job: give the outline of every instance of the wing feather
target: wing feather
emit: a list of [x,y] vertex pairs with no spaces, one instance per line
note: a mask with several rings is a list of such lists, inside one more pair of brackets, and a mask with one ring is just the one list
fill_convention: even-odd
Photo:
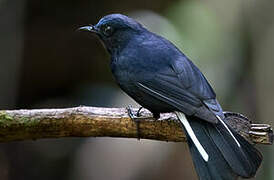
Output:
[[187,59],[181,59],[173,62],[171,66],[166,66],[167,68],[157,71],[155,75],[145,81],[141,82],[137,82],[136,86],[141,90],[160,100],[165,102],[172,106],[176,109],[184,113],[189,116],[193,115],[212,123],[217,123],[218,121],[216,115],[221,115],[222,119],[222,111],[221,107],[217,101],[216,96],[214,92],[209,84],[198,68]]

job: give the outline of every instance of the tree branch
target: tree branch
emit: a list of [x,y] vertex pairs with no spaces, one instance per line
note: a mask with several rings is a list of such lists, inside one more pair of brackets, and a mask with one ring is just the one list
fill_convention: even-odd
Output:
[[[56,109],[19,110],[6,110],[0,111],[0,142],[7,142],[21,140],[48,138],[73,137],[116,137],[137,138],[136,123],[129,118],[127,114],[127,110],[123,108],[107,108],[85,107],[74,107],[76,108]],[[140,138],[166,141],[171,141],[178,142],[187,140],[182,132],[180,123],[176,120],[176,116],[174,114],[170,113],[161,114],[161,118],[156,121],[151,117],[152,115],[146,109],[140,113],[143,117],[140,121]],[[271,127],[265,124],[253,124],[245,117],[240,114],[228,112],[225,113],[227,123],[248,140],[253,143],[268,144],[272,144],[273,140],[273,135]],[[138,110],[134,109],[135,113]]]

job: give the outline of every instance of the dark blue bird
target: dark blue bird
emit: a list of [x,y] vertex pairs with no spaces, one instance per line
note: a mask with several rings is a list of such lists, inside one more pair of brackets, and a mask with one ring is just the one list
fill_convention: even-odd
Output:
[[261,163],[262,157],[260,153],[255,148],[228,126],[224,120],[224,115],[221,107],[217,100],[214,91],[198,68],[177,48],[168,40],[149,31],[136,21],[126,16],[119,14],[113,14],[103,17],[95,26],[87,26],[80,28],[97,34],[102,41],[111,56],[111,69],[114,76],[121,89],[141,105],[151,111],[155,118],[159,118],[160,113],[169,112],[175,112],[182,125],[182,129],[185,131],[197,174],[201,180],[230,180],[235,179],[239,176],[246,178],[253,177]]

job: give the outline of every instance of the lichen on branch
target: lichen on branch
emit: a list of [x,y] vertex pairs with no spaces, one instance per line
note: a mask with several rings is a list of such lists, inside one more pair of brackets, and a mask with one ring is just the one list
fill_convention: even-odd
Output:
[[[46,109],[24,110],[6,110],[0,111],[0,142],[8,142],[12,141],[36,139],[49,138],[74,137],[115,137],[138,138],[136,123],[130,119],[125,108],[111,108],[89,107],[80,106],[82,107],[59,109]],[[167,141],[172,141],[177,142],[186,141],[186,138],[181,129],[181,126],[176,117],[173,113],[167,113],[161,114],[161,118],[156,121],[152,117],[151,113],[144,109],[141,114],[143,118],[140,121],[140,138]],[[245,117],[236,113],[226,113],[227,123],[249,141],[255,143],[268,144],[272,144],[272,130],[269,125],[261,124],[253,124]],[[135,113],[138,109],[134,109]]]

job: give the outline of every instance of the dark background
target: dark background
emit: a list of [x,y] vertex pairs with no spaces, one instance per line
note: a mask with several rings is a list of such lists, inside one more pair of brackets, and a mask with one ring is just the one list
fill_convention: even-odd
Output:
[[[103,16],[110,13],[122,13],[137,19],[151,30],[164,36],[173,42],[190,57],[205,75],[217,93],[220,102],[225,110],[240,112],[248,116],[255,122],[273,124],[272,117],[274,102],[273,66],[274,30],[274,13],[273,9],[274,1],[238,0],[227,1],[211,0],[141,0],[135,1],[119,0],[115,1],[105,0],[94,1],[90,0],[68,1],[0,0],[0,109],[67,107],[82,105],[113,107],[124,107],[129,104],[137,105],[117,87],[111,74],[109,66],[109,57],[98,38],[74,31],[79,27],[88,24],[94,24]],[[103,180],[107,179],[120,180],[135,180],[197,179],[187,147],[186,143],[170,143],[144,140],[104,138],[69,138],[65,139],[52,139],[0,144],[0,180],[22,180],[26,179],[57,180]],[[260,169],[256,179],[274,179],[273,165],[274,159],[272,146],[259,146],[264,154],[264,163]]]

